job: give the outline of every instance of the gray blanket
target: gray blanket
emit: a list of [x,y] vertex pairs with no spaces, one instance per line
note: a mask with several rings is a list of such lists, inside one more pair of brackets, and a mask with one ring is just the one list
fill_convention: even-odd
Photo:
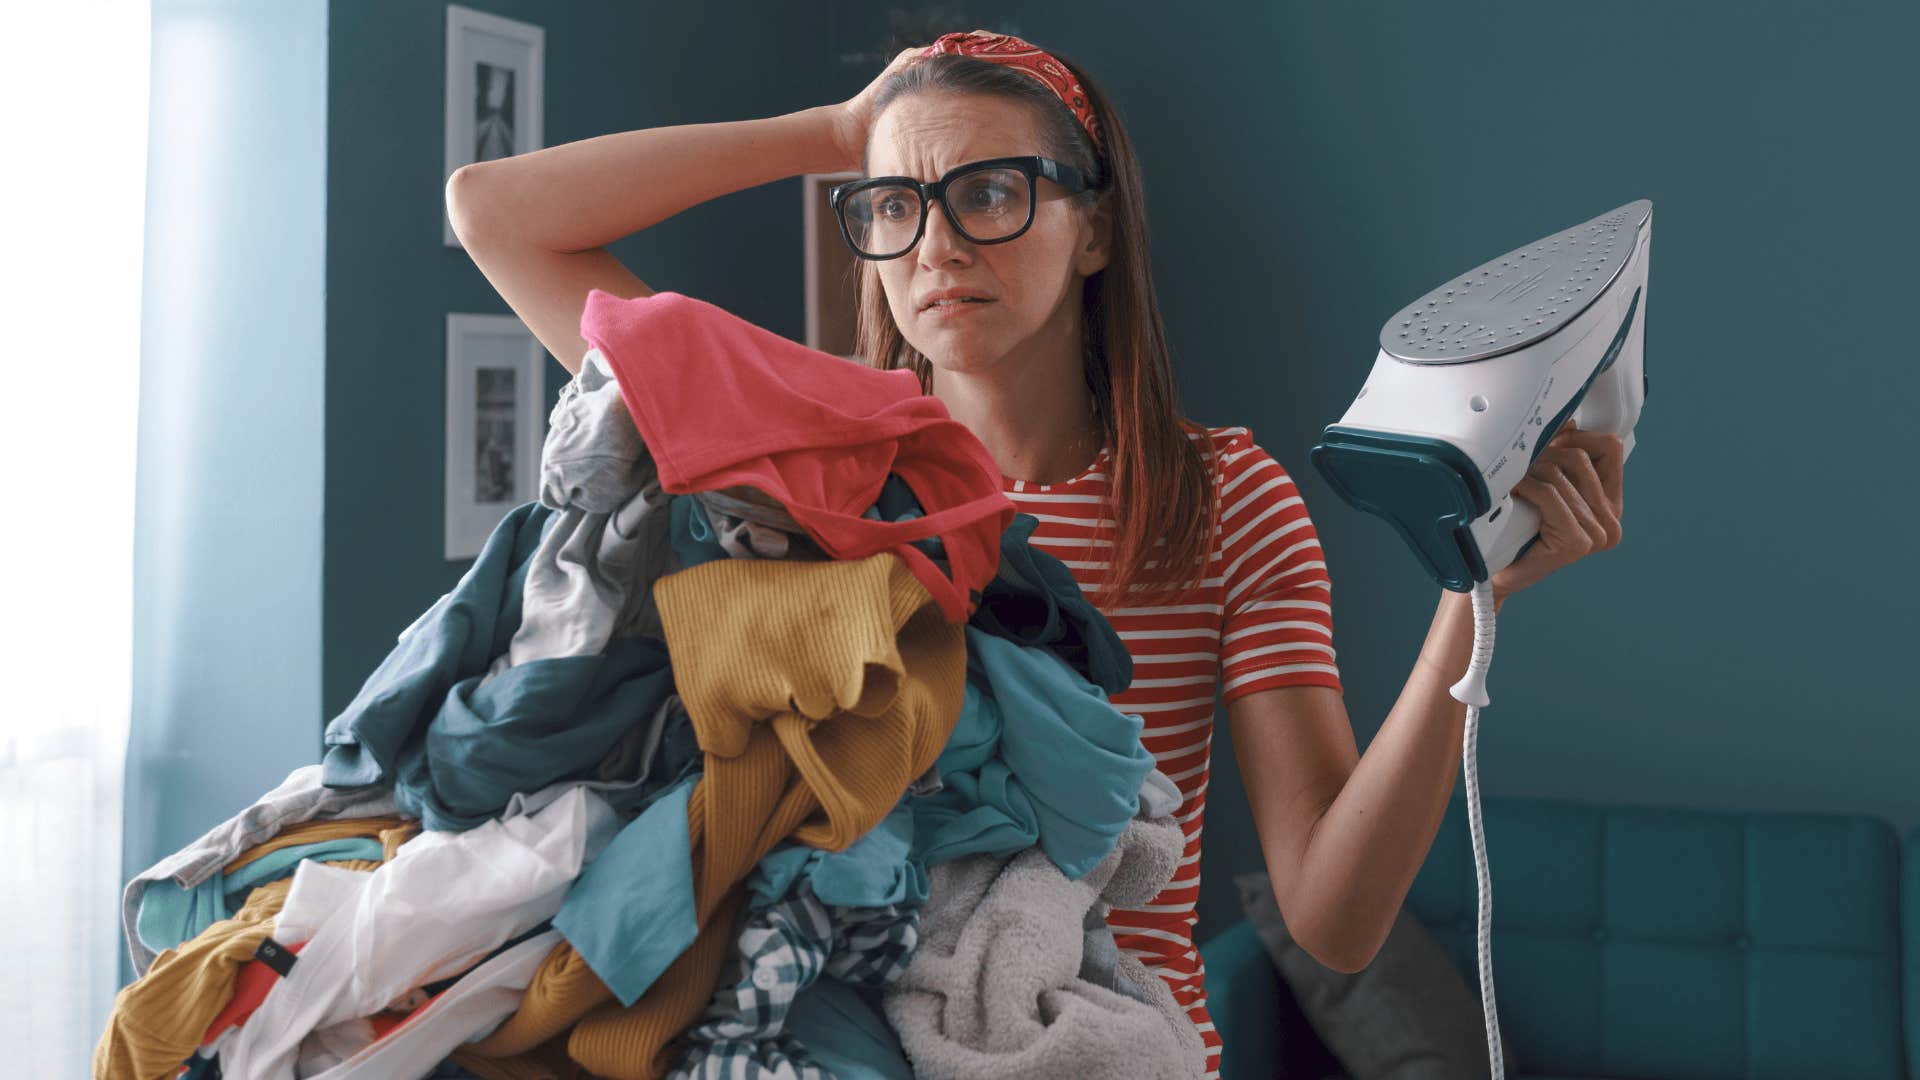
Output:
[[1206,1051],[1200,1035],[1162,980],[1125,952],[1117,955],[1118,970],[1147,1000],[1092,982],[1083,975],[1084,927],[1091,913],[1148,903],[1171,880],[1180,856],[1183,835],[1171,816],[1133,819],[1105,860],[1078,881],[1069,880],[1036,846],[1010,856],[982,854],[939,864],[929,869],[929,897],[922,911],[921,936],[913,961],[884,994],[884,1007],[919,1080],[1001,1080],[1025,1077],[1072,1077],[1082,1080],[1203,1077]]

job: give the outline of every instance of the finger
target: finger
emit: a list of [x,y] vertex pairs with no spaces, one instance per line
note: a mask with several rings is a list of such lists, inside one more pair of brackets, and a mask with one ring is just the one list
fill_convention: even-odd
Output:
[[1599,547],[1603,549],[1613,547],[1619,542],[1621,530],[1617,516],[1613,512],[1592,457],[1585,450],[1567,449],[1548,452],[1577,490],[1583,505],[1577,509],[1585,510],[1598,522],[1602,530]]
[[1623,469],[1625,452],[1624,441],[1619,435],[1607,432],[1577,431],[1567,437],[1567,445],[1584,450],[1591,456],[1607,502],[1617,516],[1623,511]]
[[1548,548],[1557,551],[1576,549],[1584,543],[1585,534],[1571,510],[1557,488],[1530,474],[1515,485],[1514,494],[1534,504],[1540,515],[1540,533]]
[[1586,508],[1603,527],[1603,540],[1599,548],[1604,550],[1618,545],[1623,532],[1619,517],[1607,495],[1596,464],[1589,453],[1581,450],[1577,459],[1565,471],[1579,492]]
[[1562,497],[1587,543],[1588,552],[1602,549],[1610,544],[1607,532],[1565,468],[1557,467],[1551,470],[1547,479]]

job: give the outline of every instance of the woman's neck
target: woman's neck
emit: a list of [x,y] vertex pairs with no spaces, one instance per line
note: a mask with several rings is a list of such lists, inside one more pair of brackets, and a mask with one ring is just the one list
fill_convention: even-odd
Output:
[[1068,372],[1042,375],[1033,372],[1011,384],[988,375],[971,375],[946,371],[936,373],[933,393],[943,401],[951,415],[969,428],[983,443],[1005,477],[1039,483],[1056,483],[1078,476],[1091,466],[1102,447],[1102,429],[1082,373],[1076,368]]

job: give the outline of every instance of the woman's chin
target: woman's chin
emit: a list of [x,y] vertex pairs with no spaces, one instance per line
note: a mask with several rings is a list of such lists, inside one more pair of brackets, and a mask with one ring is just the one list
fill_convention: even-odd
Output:
[[969,335],[943,335],[946,339],[929,342],[930,348],[919,348],[935,372],[947,372],[957,374],[964,374],[982,371],[991,367],[998,354],[982,347],[982,343],[975,339],[962,344],[952,338]]

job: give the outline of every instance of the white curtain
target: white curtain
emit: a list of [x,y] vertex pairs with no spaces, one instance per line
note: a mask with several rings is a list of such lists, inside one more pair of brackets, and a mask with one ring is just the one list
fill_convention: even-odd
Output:
[[6,104],[5,166],[0,172],[0,559],[0,876],[0,1071],[9,1076],[82,1077],[118,986],[122,776],[130,702],[133,522],[150,22],[147,0],[60,0],[8,6],[5,22],[10,49],[0,68],[0,101]]

